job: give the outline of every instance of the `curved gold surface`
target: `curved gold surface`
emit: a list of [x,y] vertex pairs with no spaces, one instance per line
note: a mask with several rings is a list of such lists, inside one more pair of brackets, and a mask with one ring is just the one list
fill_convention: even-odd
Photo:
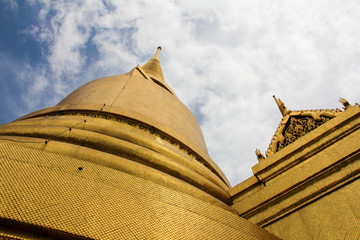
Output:
[[[223,238],[244,239],[278,239],[256,225],[239,217],[230,207],[198,189],[178,179],[138,163],[121,158],[112,156],[108,154],[94,150],[88,151],[79,145],[79,151],[92,158],[94,162],[42,150],[22,146],[0,141],[0,148],[2,152],[0,159],[2,169],[0,191],[0,204],[7,208],[0,208],[0,225],[5,226],[5,230],[0,227],[0,236],[27,239],[31,237],[38,239],[48,238],[65,239],[219,239]],[[69,149],[66,143],[50,141],[46,148]],[[103,161],[108,160],[108,166],[98,165],[96,161]],[[13,137],[13,140],[24,141],[24,137]],[[42,140],[31,138],[27,140]],[[37,144],[40,149],[42,144]]]
[[[169,139],[162,135],[159,135],[155,132],[151,132],[150,129],[145,129],[141,126],[135,126],[124,119],[122,122],[114,122],[99,118],[88,119],[86,122],[82,122],[85,117],[77,115],[73,116],[63,115],[65,116],[32,118],[22,121],[14,122],[7,125],[0,129],[0,135],[8,135],[10,133],[24,136],[26,134],[23,129],[34,130],[31,126],[35,126],[39,128],[44,128],[43,134],[31,134],[34,135],[47,135],[49,139],[66,130],[66,128],[79,129],[101,134],[118,139],[120,139],[156,152],[168,158],[168,161],[173,161],[178,163],[187,168],[192,170],[206,178],[227,192],[229,187],[216,175],[195,156],[188,153],[188,151]],[[64,127],[63,129],[56,131],[52,136],[45,126],[51,126]],[[11,131],[14,127],[20,127],[20,129],[16,128]],[[89,141],[89,137],[87,137],[86,141]],[[70,133],[74,133],[72,130]]]
[[84,85],[73,92],[56,106],[44,109],[25,116],[16,121],[35,117],[69,111],[88,111],[99,112],[113,114],[130,118],[150,126],[170,136],[183,144],[201,157],[222,180],[226,185],[231,186],[225,176],[220,169],[211,159],[208,154],[201,130],[197,121],[193,114],[188,110],[186,106],[179,101],[178,98],[157,84],[143,76],[137,66],[134,70],[127,74],[98,79]]
[[[56,120],[51,120],[51,126],[41,125],[38,120],[36,125],[3,125],[0,129],[0,134],[10,136],[24,136],[47,139],[49,143],[53,140],[70,143],[66,149],[56,150],[57,153],[78,157],[77,153],[79,146],[86,147],[89,155],[92,149],[118,156],[146,165],[180,179],[197,187],[202,190],[223,201],[230,205],[230,197],[226,190],[213,182],[221,182],[214,179],[216,175],[195,164],[191,164],[190,158],[186,159],[189,163],[185,165],[177,160],[184,160],[180,158],[176,159],[169,158],[161,153],[159,153],[138,144],[151,141],[143,138],[141,142],[134,143],[115,137],[92,131],[80,129],[74,127],[69,130],[69,127],[60,127],[55,125]],[[129,137],[134,135],[130,130],[127,133]],[[80,159],[89,159],[90,157],[84,156]],[[101,160],[97,163],[102,165]],[[113,125],[113,130],[117,127]],[[47,145],[44,150],[48,150]],[[88,125],[87,122],[83,124]],[[65,133],[60,135],[58,133]],[[210,177],[204,177],[203,175]]]

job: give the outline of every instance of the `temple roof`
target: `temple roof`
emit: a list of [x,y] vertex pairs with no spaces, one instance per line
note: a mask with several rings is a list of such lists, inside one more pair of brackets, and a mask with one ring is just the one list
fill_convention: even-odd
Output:
[[[286,108],[284,104],[280,99],[273,96],[278,106],[280,111],[283,116],[279,125],[273,137],[265,154],[266,157],[268,157],[290,144],[296,141],[301,137],[325,123],[343,112],[341,109],[326,109],[304,110],[290,110]],[[344,99],[340,99],[343,104],[345,109],[351,105]],[[256,154],[259,160],[265,159],[257,149]]]

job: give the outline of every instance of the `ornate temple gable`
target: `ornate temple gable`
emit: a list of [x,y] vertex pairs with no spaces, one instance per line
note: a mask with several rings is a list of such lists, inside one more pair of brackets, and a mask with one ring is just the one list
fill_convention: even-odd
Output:
[[[294,110],[294,111],[287,109],[282,101],[273,96],[283,116],[279,125],[265,154],[266,157],[268,157],[290,144],[294,142],[306,134],[335,117],[343,112],[343,110],[339,109],[328,109],[306,110]],[[345,110],[351,106],[346,99],[341,98],[340,101],[343,105]],[[259,161],[266,159],[257,148],[256,154]]]
[[271,155],[285,147],[316,128],[343,112],[339,109],[334,109],[328,110],[321,109],[319,110],[304,110],[292,111],[283,117],[272,139],[268,149],[266,152],[266,157]]

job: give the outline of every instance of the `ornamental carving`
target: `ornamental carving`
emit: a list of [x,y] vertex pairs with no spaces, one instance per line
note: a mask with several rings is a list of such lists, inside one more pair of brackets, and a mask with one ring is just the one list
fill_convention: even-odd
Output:
[[[308,110],[290,111],[292,110],[287,109],[282,101],[274,96],[273,96],[278,107],[283,117],[277,129],[265,154],[266,158],[299,139],[300,138],[330,120],[343,112],[341,109],[330,109]],[[340,102],[344,105],[344,111],[354,106],[349,104],[347,100],[341,97]],[[257,151],[256,154],[259,161],[265,159],[261,155],[259,151]],[[355,106],[359,106],[356,103]]]
[[322,116],[321,115],[320,120],[316,120],[311,117],[290,117],[284,132],[283,134],[284,138],[284,142],[279,142],[277,150],[278,151],[290,144],[294,142],[298,139],[326,122],[330,120],[330,118],[328,117]]

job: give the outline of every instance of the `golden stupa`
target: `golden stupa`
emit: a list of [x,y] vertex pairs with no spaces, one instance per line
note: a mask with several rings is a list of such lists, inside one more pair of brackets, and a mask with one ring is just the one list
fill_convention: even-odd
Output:
[[107,239],[216,239],[225,238],[248,239],[277,239],[273,235],[239,216],[231,206],[228,181],[216,164],[210,158],[198,123],[192,113],[182,104],[169,86],[165,83],[159,61],[160,47],[153,58],[142,67],[138,66],[126,74],[97,79],[80,87],[55,106],[32,113],[13,122],[0,126],[1,170],[1,224],[0,235],[14,238]]
[[138,66],[126,74],[97,79],[80,87],[55,106],[29,114],[11,123],[0,126],[0,239],[280,239],[358,239],[360,235],[360,189],[360,108],[358,104],[350,105],[345,99],[341,99],[344,110],[337,109],[303,110],[294,111],[287,109],[280,99],[274,98],[283,116],[266,153],[266,157],[256,150],[259,163],[252,168],[255,175],[232,188],[222,172],[209,156],[199,125],[194,116],[166,83],[160,65],[160,46],[153,58],[142,67]]

